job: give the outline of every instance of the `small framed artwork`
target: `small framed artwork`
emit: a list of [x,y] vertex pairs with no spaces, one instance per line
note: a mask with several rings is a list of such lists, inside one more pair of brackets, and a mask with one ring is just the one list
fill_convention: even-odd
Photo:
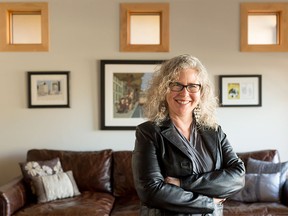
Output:
[[146,100],[145,91],[152,76],[154,71],[156,70],[163,60],[100,60],[101,70],[101,130],[134,130],[138,124],[144,122],[143,109],[142,107]]
[[70,71],[54,71],[48,72],[28,72],[28,107],[31,108],[70,108],[69,91],[69,79]]
[[219,82],[220,90],[220,106],[225,107],[256,107],[262,105],[261,94],[261,83],[262,75],[222,75]]

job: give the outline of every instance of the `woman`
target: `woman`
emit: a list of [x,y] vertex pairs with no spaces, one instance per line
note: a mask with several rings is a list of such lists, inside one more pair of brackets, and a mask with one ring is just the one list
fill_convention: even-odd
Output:
[[141,216],[168,215],[182,216],[195,215],[222,215],[222,202],[231,195],[237,192],[244,186],[245,170],[243,163],[234,152],[228,140],[215,119],[215,113],[217,102],[213,94],[212,87],[206,70],[198,59],[189,55],[181,55],[164,62],[159,71],[155,72],[146,95],[148,99],[144,106],[144,110],[149,121],[137,126],[136,131],[136,140],[132,158],[133,173],[136,190],[142,203]]

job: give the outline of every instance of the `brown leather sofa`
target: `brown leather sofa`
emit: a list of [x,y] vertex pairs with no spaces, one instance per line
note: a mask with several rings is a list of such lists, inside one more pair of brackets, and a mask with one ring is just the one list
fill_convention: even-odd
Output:
[[[280,201],[281,202],[242,202],[236,201],[229,199],[225,201],[224,206],[224,211],[223,209],[224,216],[281,216],[285,215],[288,216],[288,181],[286,176],[286,181],[282,189],[282,195]],[[276,150],[262,150],[258,151],[255,151],[238,153],[238,155],[243,161],[246,166],[247,166],[248,157],[259,160],[277,163],[281,162],[279,152]]]
[[[25,183],[22,176],[0,187],[0,215],[7,216],[13,215],[18,216],[65,215],[70,216],[74,215],[117,216],[134,216],[139,215],[139,210],[140,202],[135,191],[132,174],[131,163],[132,151],[114,151],[107,149],[100,151],[95,151],[83,152],[41,149],[32,149],[27,152],[27,161],[32,161],[49,160],[59,156],[64,171],[67,170],[72,170],[81,195],[69,198],[42,203],[37,203],[29,192],[29,188]],[[274,203],[249,203],[227,200],[224,205],[224,216],[254,215],[265,216],[288,215],[288,184],[287,180],[283,190],[282,203],[272,202]],[[275,149],[242,153],[238,153],[245,163],[249,157],[261,160],[277,162],[280,161],[279,154]]]

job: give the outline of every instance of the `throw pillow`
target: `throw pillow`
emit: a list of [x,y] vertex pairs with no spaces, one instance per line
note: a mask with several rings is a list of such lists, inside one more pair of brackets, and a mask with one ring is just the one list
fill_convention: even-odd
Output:
[[25,182],[31,187],[32,193],[34,193],[35,195],[33,185],[31,185],[32,179],[32,177],[41,176],[43,176],[55,174],[63,171],[59,158],[54,158],[54,159],[42,161],[31,161],[27,162],[19,163]]
[[44,203],[49,201],[71,197],[75,196],[80,195],[77,185],[74,179],[72,171],[68,171],[66,172],[62,172],[52,175],[41,176],[33,177],[32,180],[33,184],[35,188],[38,201],[38,203]]
[[279,201],[279,189],[280,173],[266,174],[257,174],[247,173],[245,176],[245,185],[243,189],[242,190],[231,197],[229,198],[232,200],[244,202],[275,202]]
[[258,160],[252,158],[248,158],[247,165],[247,173],[275,173],[279,172],[281,173],[280,178],[280,192],[286,180],[288,172],[288,160],[287,162],[277,163],[270,162]]

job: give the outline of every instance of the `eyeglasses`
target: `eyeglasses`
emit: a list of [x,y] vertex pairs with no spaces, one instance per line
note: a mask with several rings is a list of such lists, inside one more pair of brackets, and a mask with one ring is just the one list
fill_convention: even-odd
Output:
[[173,82],[169,84],[169,87],[171,91],[178,92],[182,91],[184,87],[185,87],[188,92],[191,93],[197,93],[201,88],[201,84],[194,84],[182,85],[181,83],[175,82]]

